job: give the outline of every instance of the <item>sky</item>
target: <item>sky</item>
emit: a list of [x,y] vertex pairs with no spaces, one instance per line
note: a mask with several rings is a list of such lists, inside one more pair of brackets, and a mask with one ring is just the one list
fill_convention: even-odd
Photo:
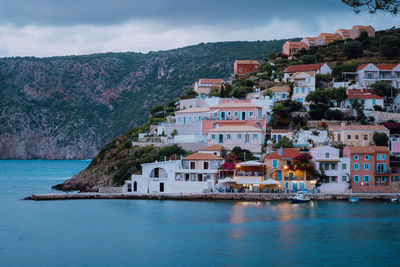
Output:
[[378,31],[400,25],[400,17],[381,13],[373,16],[366,11],[356,15],[351,8],[341,3],[341,0],[186,0],[17,0],[1,0],[0,11],[0,57],[19,56],[35,56],[39,57],[88,54],[106,52],[145,52],[170,49],[206,42],[251,40],[269,40],[308,36],[316,36],[321,32],[333,32],[338,28],[350,28],[354,25],[373,25]]

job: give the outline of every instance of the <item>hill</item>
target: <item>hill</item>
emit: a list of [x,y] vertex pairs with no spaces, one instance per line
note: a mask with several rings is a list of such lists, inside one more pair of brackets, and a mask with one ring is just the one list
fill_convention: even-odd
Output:
[[172,50],[146,53],[110,53],[76,56],[41,58],[28,57],[4,58],[0,59],[0,153],[0,159],[85,159],[94,157],[101,148],[114,137],[120,135],[125,131],[146,121],[151,107],[157,104],[163,104],[182,93],[183,88],[190,86],[199,78],[224,78],[232,73],[234,59],[262,59],[272,52],[279,52],[285,40],[205,43]]

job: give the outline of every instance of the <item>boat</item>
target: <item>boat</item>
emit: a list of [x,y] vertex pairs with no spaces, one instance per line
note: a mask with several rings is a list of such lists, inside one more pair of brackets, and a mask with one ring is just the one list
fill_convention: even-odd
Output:
[[349,200],[350,202],[355,203],[359,202],[359,198],[357,197],[350,197]]
[[399,199],[397,198],[393,198],[392,197],[391,202],[395,203],[399,203]]
[[297,203],[305,203],[310,202],[310,198],[305,195],[305,192],[301,191],[302,192],[297,192],[295,196],[290,198],[292,204]]

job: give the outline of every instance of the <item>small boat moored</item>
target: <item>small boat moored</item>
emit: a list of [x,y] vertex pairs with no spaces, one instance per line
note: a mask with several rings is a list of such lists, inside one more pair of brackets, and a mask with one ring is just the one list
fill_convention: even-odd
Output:
[[295,196],[290,198],[292,204],[297,203],[306,203],[310,201],[310,198],[305,195],[305,192],[301,191],[297,192]]
[[359,198],[357,197],[350,197],[349,200],[350,202],[355,203],[359,202]]
[[399,199],[397,198],[393,198],[392,197],[391,202],[395,203],[399,203]]

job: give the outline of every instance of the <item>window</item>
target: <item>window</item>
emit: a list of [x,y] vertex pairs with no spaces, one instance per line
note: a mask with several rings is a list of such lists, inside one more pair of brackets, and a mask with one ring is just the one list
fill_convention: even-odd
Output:
[[364,176],[364,182],[370,182],[370,176]]
[[395,176],[395,181],[399,181],[399,176]]
[[234,111],[234,113],[233,111],[234,117],[239,117],[239,112],[238,111]]
[[299,88],[296,88],[296,93],[299,93]]
[[330,178],[331,182],[337,182],[337,176],[331,176],[331,178],[330,176],[331,180]]
[[386,155],[381,155],[382,159],[382,160],[386,160]]
[[368,140],[368,135],[366,134],[364,134],[364,140]]
[[311,77],[308,77],[307,80],[308,83],[312,82],[311,81]]
[[312,92],[311,91],[311,88],[309,86],[308,88],[308,93]]
[[323,164],[325,165],[324,169],[327,170],[329,170],[329,164]]
[[332,170],[336,170],[337,168],[336,169],[337,165],[335,164],[331,164],[331,168]]
[[347,138],[349,140],[351,140],[351,135],[348,135]]
[[273,168],[277,168],[278,166],[278,161],[277,160],[273,160],[272,162]]
[[239,72],[241,73],[242,72],[242,68],[239,68]]
[[359,160],[359,155],[357,154],[356,153],[353,157],[354,160]]
[[370,155],[366,154],[365,156],[365,160],[369,160],[370,159]]
[[355,170],[359,170],[360,168],[360,164],[356,163],[354,164],[353,165],[353,169]]
[[346,182],[347,181],[347,177],[346,176],[342,176],[342,182]]
[[377,172],[380,173],[386,173],[386,165],[384,164],[377,164]]
[[237,138],[239,140],[242,138],[240,133],[239,135],[238,133]]
[[160,183],[160,191],[159,189],[160,192],[164,192],[164,183]]
[[374,98],[372,101],[372,105],[376,105],[376,100]]
[[366,164],[368,163],[364,164],[364,169],[369,170],[370,168],[370,164]]
[[227,139],[231,139],[231,134],[227,134],[226,140]]
[[229,112],[231,111],[227,112],[227,116],[231,116],[231,112]]
[[355,139],[358,140],[359,139],[359,135],[355,135]]
[[342,169],[344,170],[348,167],[347,166],[344,162],[342,165]]
[[254,113],[255,112],[250,111],[249,113],[249,117],[253,117]]
[[203,169],[209,169],[209,162],[203,162]]
[[258,139],[258,134],[253,134],[253,139]]
[[329,158],[329,153],[325,153],[325,158]]
[[382,176],[382,182],[385,182],[383,183],[387,182],[387,176]]
[[212,134],[211,137],[211,139],[215,139],[215,134]]
[[355,182],[359,182],[360,180],[360,176],[355,175],[354,177],[353,175],[353,181]]
[[196,167],[196,162],[192,161],[190,163],[190,169],[195,169]]
[[380,154],[377,155],[377,160],[380,160]]
[[305,93],[305,88],[302,88],[302,93]]

